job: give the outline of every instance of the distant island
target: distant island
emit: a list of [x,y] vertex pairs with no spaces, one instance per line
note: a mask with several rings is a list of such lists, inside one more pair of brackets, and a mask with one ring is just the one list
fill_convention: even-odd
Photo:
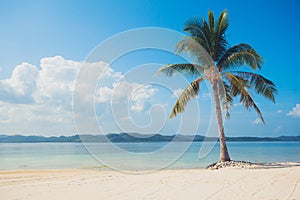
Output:
[[[62,136],[53,136],[49,137],[32,135],[33,136],[15,135],[0,135],[0,143],[24,143],[47,142],[103,142],[124,143],[129,142],[127,143],[134,142],[169,142],[173,140],[177,142],[184,142],[189,141],[200,142],[205,140],[210,141],[215,141],[219,139],[212,137],[207,137],[200,135],[166,135],[156,134],[152,135],[148,135],[133,133],[127,134],[129,133],[122,133],[118,134],[112,133],[105,135],[84,135]],[[262,141],[300,141],[300,135],[298,136],[290,136],[268,137],[226,137],[226,141],[237,142]]]

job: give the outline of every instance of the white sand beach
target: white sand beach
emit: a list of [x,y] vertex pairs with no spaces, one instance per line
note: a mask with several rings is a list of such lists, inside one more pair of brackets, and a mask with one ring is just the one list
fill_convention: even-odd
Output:
[[163,170],[151,173],[135,174],[122,173],[114,171],[81,170],[21,171],[4,171],[0,172],[0,194],[1,200],[10,200],[14,199],[35,200],[72,199],[72,200],[113,199],[300,199],[300,166],[291,166],[293,167],[260,169],[238,169],[232,168],[217,170],[196,169],[182,170]]

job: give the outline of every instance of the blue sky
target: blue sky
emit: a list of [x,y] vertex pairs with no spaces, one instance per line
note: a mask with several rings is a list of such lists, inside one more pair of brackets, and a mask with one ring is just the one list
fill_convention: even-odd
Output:
[[[72,126],[72,115],[68,104],[72,97],[64,94],[69,92],[71,81],[70,73],[74,73],[73,66],[77,69],[80,64],[97,45],[113,35],[133,28],[150,27],[159,27],[166,28],[181,32],[185,21],[194,16],[207,16],[208,9],[213,10],[216,16],[224,9],[229,10],[230,25],[227,36],[229,41],[232,45],[242,42],[250,43],[264,58],[264,65],[261,73],[276,83],[279,92],[275,105],[259,97],[257,101],[266,119],[266,127],[255,120],[257,116],[254,110],[250,113],[237,104],[233,109],[231,118],[226,124],[226,135],[231,136],[242,136],[247,135],[262,136],[299,135],[300,105],[300,87],[299,70],[300,62],[298,58],[300,42],[299,36],[300,30],[300,3],[291,0],[283,1],[263,1],[259,0],[247,1],[228,0],[224,1],[209,0],[205,1],[160,1],[156,0],[148,1],[103,1],[0,1],[0,59],[1,99],[0,134],[38,134],[51,135],[62,134],[66,135],[73,134],[75,130]],[[138,55],[117,62],[124,66],[113,72],[115,77],[117,72],[124,73],[138,64],[159,61],[166,64],[176,62],[176,58],[160,55],[153,56],[150,52],[147,58]],[[174,130],[175,120],[163,132],[169,133]],[[171,98],[167,103],[171,106],[175,100]],[[138,108],[140,101],[136,100],[134,105]],[[144,123],[139,113],[134,113]],[[108,109],[100,105],[99,112],[103,109]],[[150,88],[148,95],[155,91]],[[159,98],[151,102],[159,103]],[[111,131],[107,124],[107,132]],[[101,104],[105,101],[100,99]]]

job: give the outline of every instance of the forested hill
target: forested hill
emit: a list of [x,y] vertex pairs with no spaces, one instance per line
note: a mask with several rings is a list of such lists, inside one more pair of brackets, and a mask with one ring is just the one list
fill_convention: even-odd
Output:
[[[22,143],[26,142],[30,143],[37,142],[82,142],[80,141],[89,142],[110,142],[108,141],[115,142],[168,142],[173,140],[177,142],[183,142],[192,140],[196,142],[200,141],[204,141],[205,137],[201,135],[192,136],[190,135],[163,135],[157,134],[153,135],[135,134],[122,133],[120,134],[94,135],[84,135],[62,136],[54,136],[50,137],[40,136],[7,135],[0,135],[0,143]],[[300,141],[300,135],[298,136],[291,136],[269,137],[226,137],[227,141],[237,142],[260,141]],[[207,137],[206,140],[210,141],[214,141],[218,138]]]

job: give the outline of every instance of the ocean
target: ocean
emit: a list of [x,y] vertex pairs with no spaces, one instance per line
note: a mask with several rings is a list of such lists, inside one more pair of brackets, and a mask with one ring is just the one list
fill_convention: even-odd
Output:
[[[122,143],[114,144],[114,147],[121,151],[111,151],[111,143],[89,143],[87,148],[81,143],[0,143],[0,170],[20,170],[43,169],[97,169],[101,170],[114,169],[124,171],[155,170],[164,168],[171,169],[180,169],[203,168],[212,163],[218,161],[219,155],[219,143],[215,145],[205,158],[199,158],[199,151],[203,142],[194,142],[186,149],[189,143],[181,142],[173,143],[172,148],[165,148],[169,142],[155,142],[151,143]],[[275,162],[300,162],[300,142],[227,142],[230,155],[232,160],[241,160],[264,163]]]

